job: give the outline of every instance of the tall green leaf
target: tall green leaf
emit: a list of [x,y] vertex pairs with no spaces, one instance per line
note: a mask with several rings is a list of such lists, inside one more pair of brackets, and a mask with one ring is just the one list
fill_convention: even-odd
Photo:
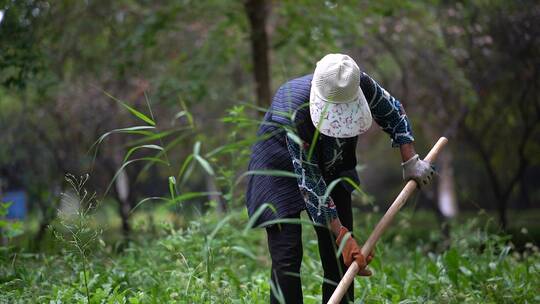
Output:
[[156,124],[153,120],[141,112],[128,105],[128,104],[116,98],[107,92],[103,91],[105,95],[106,95],[112,99],[119,103],[136,117],[152,126],[155,126]]

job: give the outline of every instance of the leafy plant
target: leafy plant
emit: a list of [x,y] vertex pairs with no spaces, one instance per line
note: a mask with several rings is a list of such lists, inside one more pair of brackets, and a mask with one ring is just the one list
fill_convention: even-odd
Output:
[[66,180],[72,188],[62,194],[61,203],[61,209],[59,212],[59,222],[64,231],[53,229],[53,232],[57,240],[64,244],[69,260],[72,260],[78,264],[72,266],[81,266],[82,269],[80,275],[84,284],[85,294],[89,304],[91,298],[89,287],[90,271],[88,261],[92,251],[96,246],[99,241],[103,242],[100,237],[102,233],[101,229],[95,229],[91,227],[92,213],[98,206],[95,192],[91,193],[86,190],[85,185],[89,178],[88,174],[78,177],[71,174],[66,174]]

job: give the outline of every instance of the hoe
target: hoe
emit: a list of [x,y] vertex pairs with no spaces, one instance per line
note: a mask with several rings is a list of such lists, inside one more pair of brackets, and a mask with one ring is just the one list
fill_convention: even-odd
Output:
[[[361,251],[364,256],[366,256],[374,249],[376,244],[383,232],[387,229],[394,217],[401,208],[416,189],[418,185],[416,181],[410,179],[399,194],[380,221],[378,223],[366,242],[362,247]],[[334,292],[328,303],[331,304],[338,304],[346,292],[348,288],[353,281],[358,271],[360,270],[356,262],[353,262],[350,266]],[[425,158],[425,160],[431,163],[434,161],[439,153],[448,141],[445,137],[441,137],[433,147]]]

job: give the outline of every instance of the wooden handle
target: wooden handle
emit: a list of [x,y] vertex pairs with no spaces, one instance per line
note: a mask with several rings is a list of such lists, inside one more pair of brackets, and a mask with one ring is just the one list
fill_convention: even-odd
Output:
[[[409,180],[377,225],[363,246],[361,251],[364,256],[366,256],[374,249],[376,244],[383,232],[387,229],[394,217],[418,186],[415,180]],[[353,262],[349,267],[347,271],[338,285],[332,296],[328,302],[330,304],[337,304],[340,302],[357,273],[360,269],[356,262]],[[439,153],[448,141],[446,137],[441,137],[433,147],[424,160],[432,163],[436,158]]]

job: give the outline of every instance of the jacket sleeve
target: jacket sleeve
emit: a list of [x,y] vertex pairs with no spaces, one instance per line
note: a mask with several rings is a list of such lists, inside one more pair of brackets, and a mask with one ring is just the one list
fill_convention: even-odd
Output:
[[361,77],[360,86],[368,102],[373,118],[391,138],[392,147],[396,147],[414,141],[410,123],[401,103],[391,95],[366,73],[362,73]]
[[302,147],[297,143],[285,135],[288,149],[291,157],[299,188],[306,204],[306,209],[313,221],[319,224],[325,225],[330,221],[338,217],[336,207],[329,194],[325,201],[324,195],[327,190],[327,186],[322,176],[316,155],[314,152],[309,162],[307,158],[309,146],[306,142]]

